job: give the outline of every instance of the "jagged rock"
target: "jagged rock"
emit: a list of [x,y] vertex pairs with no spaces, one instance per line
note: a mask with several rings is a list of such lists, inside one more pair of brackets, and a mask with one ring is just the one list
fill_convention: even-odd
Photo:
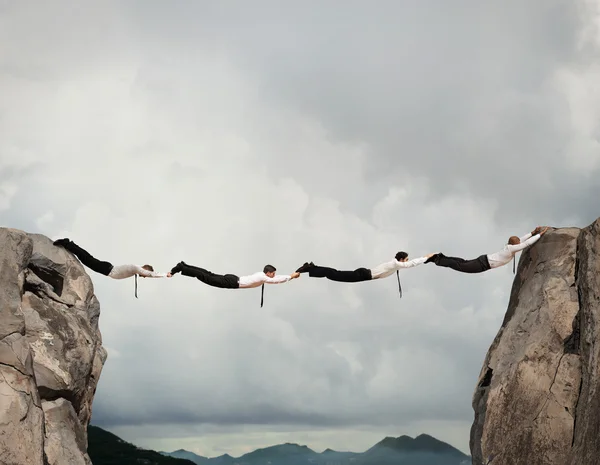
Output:
[[474,464],[531,465],[592,465],[600,452],[599,427],[598,418],[600,378],[598,373],[600,316],[599,308],[600,274],[600,219],[587,229],[565,228],[549,231],[534,245],[522,253],[504,321],[486,356],[473,397],[475,416],[471,432],[470,445]]
[[581,390],[575,415],[575,430],[573,447],[570,457],[570,465],[577,465],[597,463],[600,452],[600,275],[600,220],[597,220],[591,227],[584,229],[580,235],[578,243],[578,270],[577,275],[580,312],[575,323],[575,341],[578,345],[582,364],[582,379]]
[[75,465],[91,465],[91,461],[87,453],[87,440],[86,431],[79,420],[72,404],[66,400],[61,398],[54,401],[46,402],[42,403],[45,419],[45,451],[49,465],[60,465],[64,464]]
[[17,230],[0,228],[0,242],[2,246],[0,250],[0,282],[2,286],[0,294],[0,309],[2,317],[0,321],[0,339],[14,332],[24,334],[24,322],[19,313],[24,277],[23,272],[31,256],[33,247],[32,241],[23,233]]
[[87,443],[86,431],[91,415],[94,393],[106,356],[98,326],[100,307],[94,294],[92,282],[80,263],[63,249],[53,246],[52,241],[44,236],[0,227],[0,350],[0,463],[31,465],[91,463],[86,453]]

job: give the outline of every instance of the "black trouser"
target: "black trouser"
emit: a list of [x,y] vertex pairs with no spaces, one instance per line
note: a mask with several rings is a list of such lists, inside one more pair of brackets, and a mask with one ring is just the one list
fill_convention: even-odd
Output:
[[467,273],[480,273],[491,269],[487,256],[488,255],[482,255],[474,259],[468,260],[457,257],[448,257],[440,253],[431,259],[437,266],[448,267],[457,271]]
[[189,265],[181,264],[181,274],[185,276],[194,277],[206,284],[214,287],[230,289],[235,289],[239,288],[239,277],[235,275],[231,274],[219,275],[202,268]]
[[113,269],[113,265],[109,262],[105,261],[101,261],[92,256],[91,254],[73,242],[69,240],[61,243],[62,247],[74,254],[80,261],[84,265],[94,271],[101,274],[108,276],[112,269]]
[[328,267],[314,266],[309,269],[309,276],[316,278],[326,278],[333,281],[344,282],[357,282],[368,281],[372,279],[372,275],[370,270],[366,268],[360,268],[350,271],[341,271]]

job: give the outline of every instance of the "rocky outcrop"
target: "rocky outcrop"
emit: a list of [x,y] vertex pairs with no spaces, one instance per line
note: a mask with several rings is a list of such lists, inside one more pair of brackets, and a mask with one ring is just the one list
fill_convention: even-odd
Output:
[[54,246],[48,237],[0,227],[0,463],[15,465],[38,465],[91,464],[87,451],[86,433],[92,410],[92,403],[96,387],[106,356],[98,325],[100,306],[94,294],[92,282],[80,263],[63,249]]
[[573,341],[577,348],[581,361],[582,369],[581,373],[582,381],[575,417],[574,438],[569,465],[577,465],[597,463],[600,456],[600,219],[590,227],[583,230],[578,240],[578,256],[577,281],[580,310],[574,326],[574,336]]
[[600,401],[600,218],[586,229],[565,228],[548,231],[537,243],[522,253],[504,321],[486,356],[473,397],[474,421],[471,430],[470,445],[473,465],[594,465],[600,455],[600,420],[598,415]]

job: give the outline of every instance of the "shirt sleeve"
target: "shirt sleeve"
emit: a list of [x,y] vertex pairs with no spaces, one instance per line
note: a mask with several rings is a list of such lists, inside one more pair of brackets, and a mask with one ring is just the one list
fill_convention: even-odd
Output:
[[519,244],[513,245],[508,245],[507,247],[509,251],[515,253],[520,251],[533,244],[539,240],[541,236],[539,234],[535,234],[537,235],[531,237],[523,242]]
[[168,273],[161,273],[154,271],[150,271],[136,265],[136,273],[141,276],[146,277],[155,278],[159,278],[166,277]]
[[277,275],[272,278],[271,278],[267,276],[264,281],[265,283],[270,284],[277,284],[284,283],[290,280],[291,279],[291,275]]
[[419,257],[421,258],[417,258],[404,262],[396,261],[396,267],[397,269],[404,268],[408,268],[417,266],[422,264],[428,259],[425,257]]
[[521,237],[520,238],[521,243],[525,242],[527,240],[532,237],[532,236],[531,232],[530,232],[525,235]]

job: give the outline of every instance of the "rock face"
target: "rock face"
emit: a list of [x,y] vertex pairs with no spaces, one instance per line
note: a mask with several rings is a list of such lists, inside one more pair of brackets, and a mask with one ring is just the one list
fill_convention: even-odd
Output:
[[471,430],[470,446],[474,465],[593,465],[600,454],[600,307],[600,218],[586,229],[566,228],[549,231],[535,244],[522,253],[504,321],[486,356],[473,397],[474,421]]
[[91,416],[94,393],[106,356],[98,325],[100,310],[99,303],[94,294],[92,282],[80,263],[63,249],[54,246],[48,237],[0,227],[0,464],[33,465],[91,464],[87,451],[87,426]]

